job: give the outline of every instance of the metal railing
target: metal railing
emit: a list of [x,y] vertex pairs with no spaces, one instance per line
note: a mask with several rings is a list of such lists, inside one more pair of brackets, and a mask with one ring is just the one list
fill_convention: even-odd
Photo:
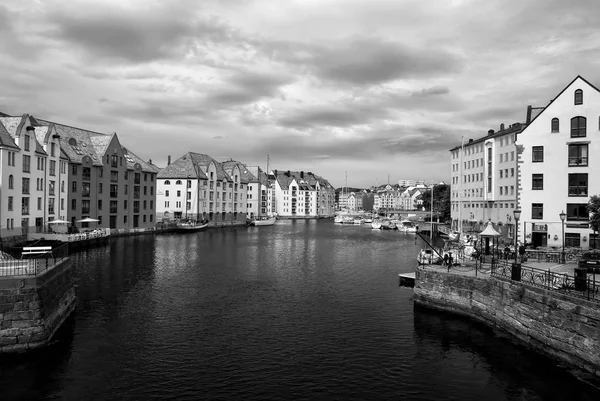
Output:
[[[565,273],[560,273],[534,268],[529,266],[521,265],[520,274],[517,274],[521,283],[585,299],[593,301],[600,302],[600,281],[596,279],[594,274],[579,277]],[[510,263],[502,262],[492,267],[491,274],[498,277],[513,279],[513,267]]]
[[22,276],[35,276],[43,273],[55,267],[69,258],[68,247],[66,244],[58,247],[47,253],[35,258],[18,259],[7,253],[3,252],[0,258],[0,278]]

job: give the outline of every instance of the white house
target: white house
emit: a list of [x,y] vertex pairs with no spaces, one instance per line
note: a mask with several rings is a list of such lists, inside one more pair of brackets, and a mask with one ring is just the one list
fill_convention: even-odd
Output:
[[334,212],[335,191],[328,181],[310,172],[284,171],[273,170],[269,176],[273,181],[273,198],[270,202],[273,204],[277,214],[282,217],[302,217],[306,218],[327,217],[333,216]]
[[[598,248],[597,238],[592,239],[593,234],[589,225],[589,216],[586,210],[590,195],[600,195],[600,182],[597,178],[600,171],[600,159],[593,155],[600,155],[600,91],[579,75],[551,101],[551,102],[531,119],[533,108],[528,108],[528,125],[517,137],[517,145],[520,151],[518,158],[519,164],[519,206],[522,211],[519,238],[536,246],[553,246],[559,248],[563,246],[563,229],[564,231],[564,246],[588,248],[594,242]],[[563,211],[566,216],[564,224],[560,216]]]

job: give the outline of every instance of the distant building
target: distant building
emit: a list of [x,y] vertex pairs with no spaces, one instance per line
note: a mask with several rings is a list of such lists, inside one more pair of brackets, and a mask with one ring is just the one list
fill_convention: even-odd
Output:
[[330,217],[334,215],[335,207],[335,190],[327,180],[310,172],[284,171],[273,170],[270,175],[273,179],[274,192],[275,198],[274,202],[277,215],[284,217]]

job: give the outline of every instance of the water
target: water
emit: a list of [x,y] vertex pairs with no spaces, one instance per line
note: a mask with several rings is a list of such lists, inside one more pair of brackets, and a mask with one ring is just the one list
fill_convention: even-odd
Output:
[[397,274],[414,270],[416,255],[422,244],[415,244],[414,235],[374,230],[359,226],[335,225],[330,221],[280,221],[273,227],[228,228],[181,235],[143,236],[113,239],[110,245],[81,252],[73,257],[77,267],[79,305],[75,315],[60,335],[61,343],[34,355],[0,358],[0,399],[31,399],[102,400],[106,399],[249,400],[278,399],[391,400],[599,400],[600,391],[581,383],[551,361],[497,337],[484,327],[448,314],[413,308],[412,290],[397,287]]

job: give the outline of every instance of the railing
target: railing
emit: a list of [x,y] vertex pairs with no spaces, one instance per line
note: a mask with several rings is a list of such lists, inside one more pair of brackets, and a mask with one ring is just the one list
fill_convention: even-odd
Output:
[[[585,299],[600,302],[600,281],[597,281],[594,275],[583,277],[539,269],[527,266],[521,265],[520,273],[516,273],[521,283]],[[513,279],[513,266],[509,263],[501,262],[492,268],[491,275],[499,277]]]
[[55,267],[69,258],[67,245],[61,245],[40,257],[24,259],[16,259],[6,253],[3,253],[0,259],[0,278],[22,276],[35,276],[43,273]]
[[[532,250],[528,249],[526,252],[527,259],[539,262],[553,262],[560,263],[562,258],[562,250]],[[576,263],[581,257],[584,251],[580,249],[571,249],[567,248],[565,251],[565,263]]]
[[82,241],[105,237],[110,236],[111,230],[108,228],[102,228],[91,231],[80,233],[73,234],[69,234],[68,238],[68,242],[73,242]]

